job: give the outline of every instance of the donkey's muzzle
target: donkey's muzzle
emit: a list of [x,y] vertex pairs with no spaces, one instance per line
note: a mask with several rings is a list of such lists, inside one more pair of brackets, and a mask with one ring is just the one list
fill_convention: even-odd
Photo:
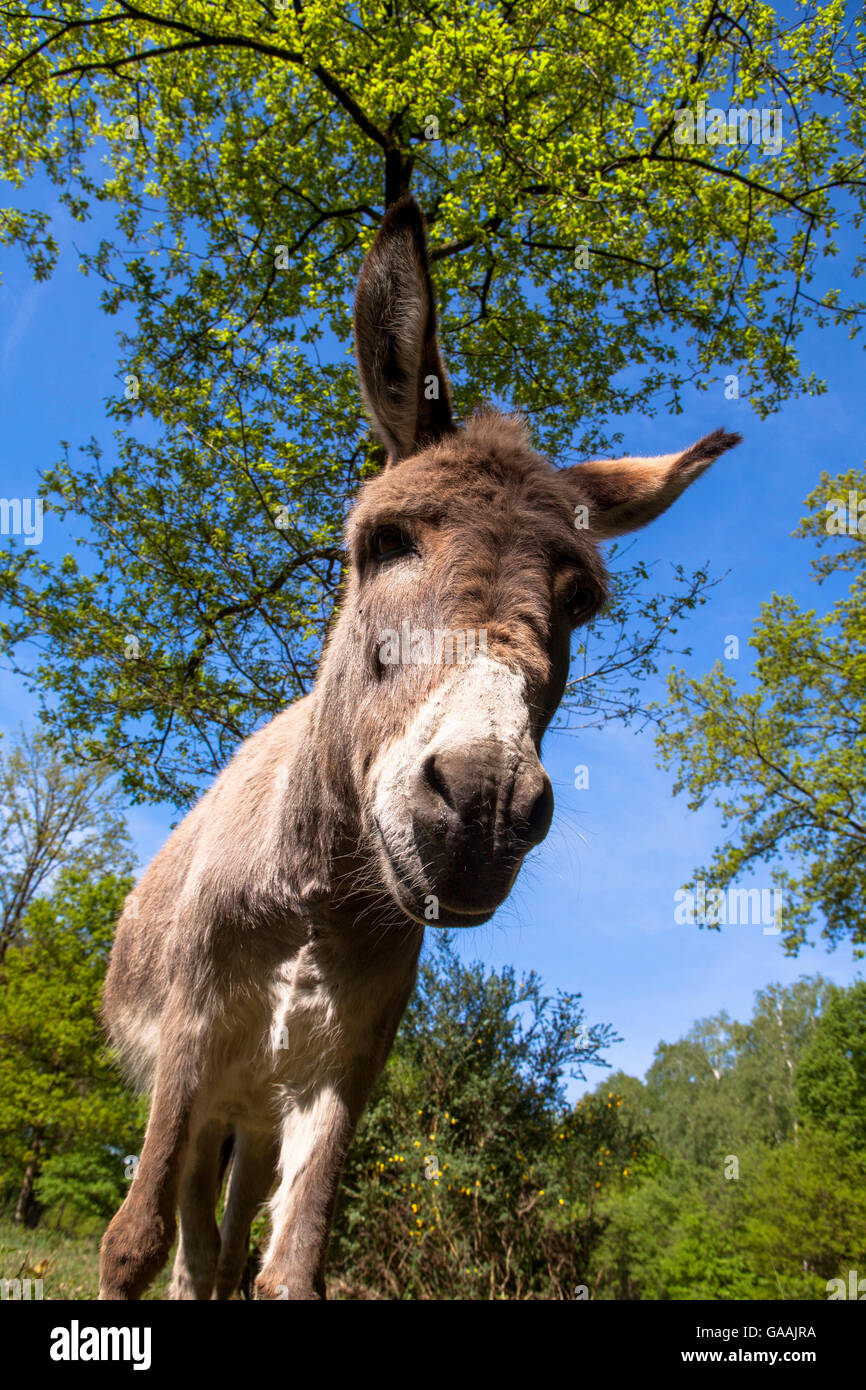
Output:
[[476,748],[445,749],[427,753],[416,770],[409,795],[417,850],[434,888],[445,906],[455,912],[471,914],[494,908],[507,895],[525,854],[546,837],[554,813],[551,782],[537,758],[514,760],[513,749],[485,742]]

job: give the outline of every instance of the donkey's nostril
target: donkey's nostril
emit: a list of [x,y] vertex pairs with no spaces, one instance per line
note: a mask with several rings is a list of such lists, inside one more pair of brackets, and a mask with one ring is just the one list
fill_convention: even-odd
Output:
[[[524,760],[515,773],[510,771],[503,755],[496,757],[489,747],[485,751],[447,748],[426,754],[419,766],[414,787],[413,814],[431,834],[465,838],[489,835],[504,848],[505,844],[523,853],[543,840],[550,827],[553,811],[553,796],[550,780],[538,761]],[[460,846],[455,838],[449,847],[455,854]]]
[[[538,779],[532,778],[533,785],[522,789],[524,793],[523,799],[516,795],[512,804],[512,820],[514,832],[518,841],[530,848],[541,843],[549,831],[553,816],[554,802],[552,787],[549,779],[542,769],[538,769],[540,776],[540,788]],[[521,809],[519,801],[524,800],[525,809]]]
[[545,785],[534,805],[530,819],[530,831],[533,844],[538,844],[543,840],[549,831],[553,816],[554,802],[552,787],[548,779],[545,779]]
[[488,739],[471,746],[463,745],[427,749],[417,763],[407,790],[411,808],[413,845],[431,889],[451,912],[465,913],[488,912],[503,899],[513,882],[523,856],[546,835],[552,818],[553,796],[549,780],[536,756],[515,759],[513,745]]
[[421,771],[422,779],[428,788],[452,810],[456,810],[455,800],[448,781],[446,761],[442,756],[431,753],[424,760]]

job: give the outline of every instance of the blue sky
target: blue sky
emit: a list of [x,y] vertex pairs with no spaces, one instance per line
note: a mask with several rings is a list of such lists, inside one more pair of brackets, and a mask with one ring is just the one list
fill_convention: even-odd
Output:
[[[460,951],[494,965],[537,970],[548,987],[582,992],[588,1022],[610,1022],[624,1039],[606,1053],[611,1065],[642,1076],[659,1041],[680,1038],[696,1019],[725,1009],[736,1018],[748,1017],[755,989],[818,971],[841,984],[863,975],[849,948],[804,948],[795,960],[757,926],[733,926],[714,932],[674,924],[674,893],[719,844],[720,818],[710,806],[695,814],[671,795],[672,777],[657,768],[651,729],[635,734],[612,724],[600,732],[549,732],[543,755],[556,791],[557,813],[548,839],[530,858],[510,899],[490,924],[462,935]],[[801,357],[828,382],[826,396],[792,402],[761,423],[745,400],[725,400],[722,383],[708,393],[688,392],[682,415],[624,421],[625,449],[650,454],[681,448],[716,426],[743,430],[744,445],[720,459],[668,514],[637,537],[633,556],[731,572],[680,634],[695,650],[684,665],[697,675],[722,656],[727,634],[740,637],[739,672],[745,677],[751,664],[747,640],[760,604],[775,591],[821,607],[825,599],[809,581],[809,544],[790,537],[821,470],[839,471],[863,463],[866,414],[863,350],[839,329],[803,335]],[[42,206],[55,208],[61,261],[51,281],[35,286],[20,256],[3,255],[0,311],[0,496],[34,496],[37,470],[57,461],[65,438],[73,450],[96,434],[111,460],[112,434],[103,403],[120,389],[113,322],[98,309],[99,284],[80,275],[75,246],[94,243],[95,231],[71,224],[49,191]],[[142,868],[163,841],[175,814],[169,809],[132,808],[129,819]],[[31,720],[34,705],[19,681],[3,670],[0,674],[0,731]],[[53,558],[66,548],[56,520],[47,516],[43,554]],[[575,790],[572,774],[577,763],[589,768],[589,789]],[[646,689],[647,698],[662,697],[662,680]],[[854,250],[843,245],[838,277]],[[601,1074],[590,1068],[586,1082],[593,1086]]]

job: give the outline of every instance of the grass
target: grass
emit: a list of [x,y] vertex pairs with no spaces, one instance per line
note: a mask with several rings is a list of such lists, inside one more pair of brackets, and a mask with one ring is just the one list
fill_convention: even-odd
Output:
[[[35,1230],[16,1225],[6,1216],[0,1216],[0,1278],[42,1279],[44,1300],[96,1300],[98,1292],[98,1249],[104,1226],[81,1233],[64,1227],[59,1228],[48,1212]],[[164,1269],[143,1297],[150,1300],[162,1300],[167,1289],[174,1255],[173,1251]]]
[[[94,1301],[98,1295],[98,1246],[107,1223],[88,1222],[76,1227],[68,1224],[58,1226],[56,1212],[45,1211],[38,1228],[30,1229],[14,1224],[9,1214],[0,1214],[0,1279],[42,1279],[44,1300]],[[175,1253],[173,1246],[166,1265],[143,1296],[144,1300],[161,1300],[166,1297]],[[382,1297],[373,1291],[359,1292],[337,1280],[328,1284],[328,1298],[333,1299]],[[266,1225],[263,1213],[255,1220],[254,1231],[263,1241]]]

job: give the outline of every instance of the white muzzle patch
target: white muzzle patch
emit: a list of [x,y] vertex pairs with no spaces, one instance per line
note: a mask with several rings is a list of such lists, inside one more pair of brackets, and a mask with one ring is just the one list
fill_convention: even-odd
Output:
[[385,845],[392,873],[419,898],[430,891],[427,873],[419,855],[413,831],[411,792],[421,762],[430,755],[447,750],[476,751],[479,744],[487,742],[499,745],[515,769],[524,761],[538,757],[532,738],[523,677],[501,663],[481,656],[466,665],[456,668],[422,705],[405,734],[383,749],[370,770],[372,812]]

